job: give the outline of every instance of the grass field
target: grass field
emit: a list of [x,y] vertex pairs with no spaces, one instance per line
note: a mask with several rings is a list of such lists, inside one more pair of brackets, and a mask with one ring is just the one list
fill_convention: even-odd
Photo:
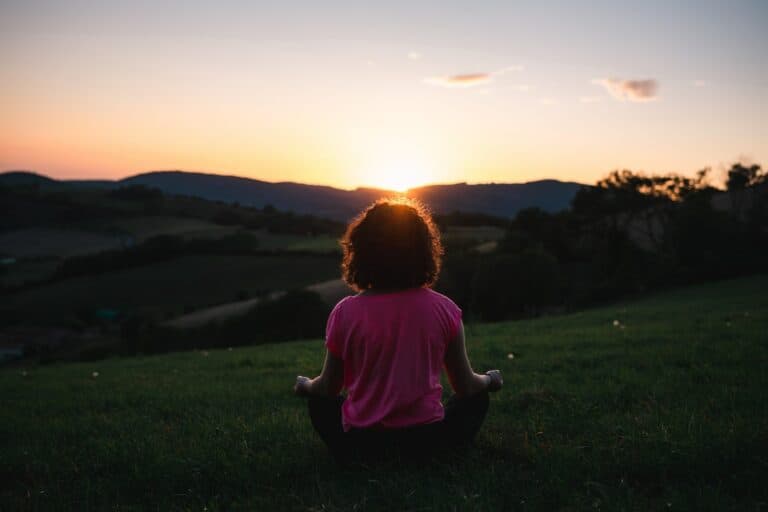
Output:
[[324,356],[320,340],[216,351],[1,370],[0,375],[3,420],[0,424],[0,509],[9,510],[373,510],[766,510],[768,501],[768,276],[763,276],[667,292],[643,299],[580,313],[527,321],[469,326],[467,339],[475,369],[501,368],[506,388],[492,397],[491,410],[474,449],[419,466],[386,462],[371,468],[338,469],[310,427],[303,401],[290,394],[295,375],[316,373]]

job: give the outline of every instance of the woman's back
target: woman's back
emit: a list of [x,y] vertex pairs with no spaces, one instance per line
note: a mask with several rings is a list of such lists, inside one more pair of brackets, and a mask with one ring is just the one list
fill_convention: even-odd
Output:
[[[309,397],[308,408],[313,426],[337,459],[345,459],[353,452],[379,446],[387,439],[408,450],[417,445],[454,446],[471,442],[481,425],[489,405],[488,392],[500,389],[503,382],[500,373],[494,370],[481,375],[474,372],[467,355],[460,309],[448,298],[430,289],[438,278],[443,250],[437,227],[426,210],[410,199],[376,201],[351,222],[340,242],[343,250],[342,277],[359,294],[340,301],[329,316],[326,332],[326,354],[321,373],[313,379],[297,375],[294,393]],[[442,407],[440,377],[443,366],[455,394]],[[339,395],[347,389],[347,397]]]
[[412,288],[389,293],[364,293],[344,299],[335,307],[329,318],[326,334],[326,346],[331,354],[344,361],[344,386],[349,392],[342,409],[343,429],[358,428],[389,429],[431,423],[443,419],[444,414],[441,402],[442,390],[440,378],[447,346],[457,336],[461,321],[461,310],[448,298],[428,288]]

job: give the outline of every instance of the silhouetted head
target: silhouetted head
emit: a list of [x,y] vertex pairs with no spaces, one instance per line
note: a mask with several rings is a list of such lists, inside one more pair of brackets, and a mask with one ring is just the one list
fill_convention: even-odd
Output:
[[381,199],[367,208],[350,223],[341,241],[344,253],[342,268],[343,279],[357,291],[371,289],[402,289],[434,285],[440,271],[442,248],[438,230],[426,209],[417,202],[409,199]]

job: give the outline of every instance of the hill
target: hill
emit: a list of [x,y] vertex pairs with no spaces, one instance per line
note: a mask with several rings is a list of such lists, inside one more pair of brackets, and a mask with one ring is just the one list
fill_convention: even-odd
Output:
[[467,326],[468,347],[475,369],[501,368],[506,388],[492,397],[491,408],[474,450],[446,455],[428,466],[406,465],[390,459],[372,467],[341,470],[334,465],[310,426],[303,401],[290,395],[295,374],[314,374],[323,362],[320,340],[226,350],[0,370],[4,419],[0,424],[0,501],[10,509],[114,510],[457,510],[758,510],[768,499],[768,443],[768,374],[763,370],[768,362],[768,275],[661,293],[645,299],[564,316],[524,321]]
[[513,217],[519,210],[534,207],[552,213],[567,209],[581,185],[577,183],[552,180],[542,180],[520,184],[483,184],[471,185],[464,183],[448,185],[433,185],[410,190],[408,194],[421,200],[438,213],[449,213],[454,211],[475,212],[501,217]]
[[201,197],[206,199],[240,204],[262,208],[267,205],[272,205],[278,209],[342,220],[347,220],[365,206],[382,195],[387,195],[386,191],[370,189],[360,189],[356,191],[348,191],[326,186],[309,185],[288,182],[274,183],[234,176],[225,176],[177,171],[151,172],[120,180],[124,184],[137,184],[155,187],[166,193]]
[[[178,171],[161,171],[141,174],[117,181],[57,181],[34,173],[14,172],[0,174],[0,185],[36,184],[44,188],[63,187],[88,187],[117,188],[132,185],[143,185],[157,188],[168,194],[192,196],[262,208],[268,204],[282,210],[346,221],[374,200],[384,195],[392,195],[391,191],[367,188],[344,190],[331,187],[288,182],[274,183],[240,177]],[[551,213],[566,209],[581,185],[576,183],[544,180],[519,184],[492,184],[470,185],[465,183],[420,187],[407,193],[425,202],[437,213],[449,213],[458,210],[512,218],[520,209],[535,206]]]
[[20,186],[28,186],[53,187],[63,182],[58,181],[48,177],[30,171],[17,170],[13,171],[8,171],[0,174],[0,185],[9,187]]
[[[0,176],[0,294],[37,286],[38,298],[47,294],[38,287],[68,278],[124,270],[131,266],[133,278],[115,287],[108,286],[101,291],[113,290],[112,297],[125,297],[132,283],[147,283],[146,278],[157,277],[151,268],[154,263],[165,262],[169,271],[183,281],[190,279],[179,271],[217,272],[217,279],[225,277],[212,266],[226,261],[214,254],[236,256],[228,284],[217,280],[217,285],[226,286],[229,292],[216,300],[231,301],[244,290],[266,292],[254,270],[261,265],[256,260],[280,260],[276,252],[292,258],[291,253],[311,253],[319,255],[318,263],[332,272],[319,272],[318,280],[329,279],[336,274],[335,263],[329,266],[319,261],[338,249],[336,241],[343,229],[342,223],[318,217],[266,208],[260,209],[190,197],[164,194],[158,190],[141,186],[110,187],[74,185],[70,182],[60,182],[29,173],[10,173]],[[15,297],[4,296],[0,308],[0,326],[6,317],[13,321],[32,315],[40,320],[56,316],[40,310],[19,315],[15,311],[20,303]],[[175,306],[211,306],[206,286],[197,286],[201,303],[183,301]],[[83,295],[97,301],[111,302],[107,297],[95,298],[93,292],[101,287],[84,284],[91,290]],[[192,256],[197,262],[191,266],[167,262]],[[135,289],[135,293],[152,294],[146,289]],[[157,303],[150,297],[136,302]],[[291,266],[280,265],[289,272]],[[139,265],[147,268],[136,272]]]
[[0,173],[0,186],[6,186],[10,187],[19,186],[33,186],[50,190],[80,187],[111,188],[118,186],[114,180],[57,180],[32,171],[20,170],[13,170]]

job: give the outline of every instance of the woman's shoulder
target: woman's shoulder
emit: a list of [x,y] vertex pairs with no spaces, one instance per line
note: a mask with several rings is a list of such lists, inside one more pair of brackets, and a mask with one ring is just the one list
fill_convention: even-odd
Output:
[[331,314],[337,313],[349,305],[351,300],[357,296],[353,295],[348,296],[344,297],[338,301],[332,310]]
[[452,299],[447,296],[436,291],[430,288],[425,288],[430,298],[434,301],[449,306],[459,308],[456,304]]
[[447,296],[440,293],[428,287],[414,288],[392,292],[380,293],[360,293],[348,296],[340,300],[334,308],[333,312],[338,313],[344,311],[354,310],[360,308],[373,307],[380,308],[390,306],[403,306],[407,304],[423,303],[436,304],[448,309],[459,309],[455,302]]

